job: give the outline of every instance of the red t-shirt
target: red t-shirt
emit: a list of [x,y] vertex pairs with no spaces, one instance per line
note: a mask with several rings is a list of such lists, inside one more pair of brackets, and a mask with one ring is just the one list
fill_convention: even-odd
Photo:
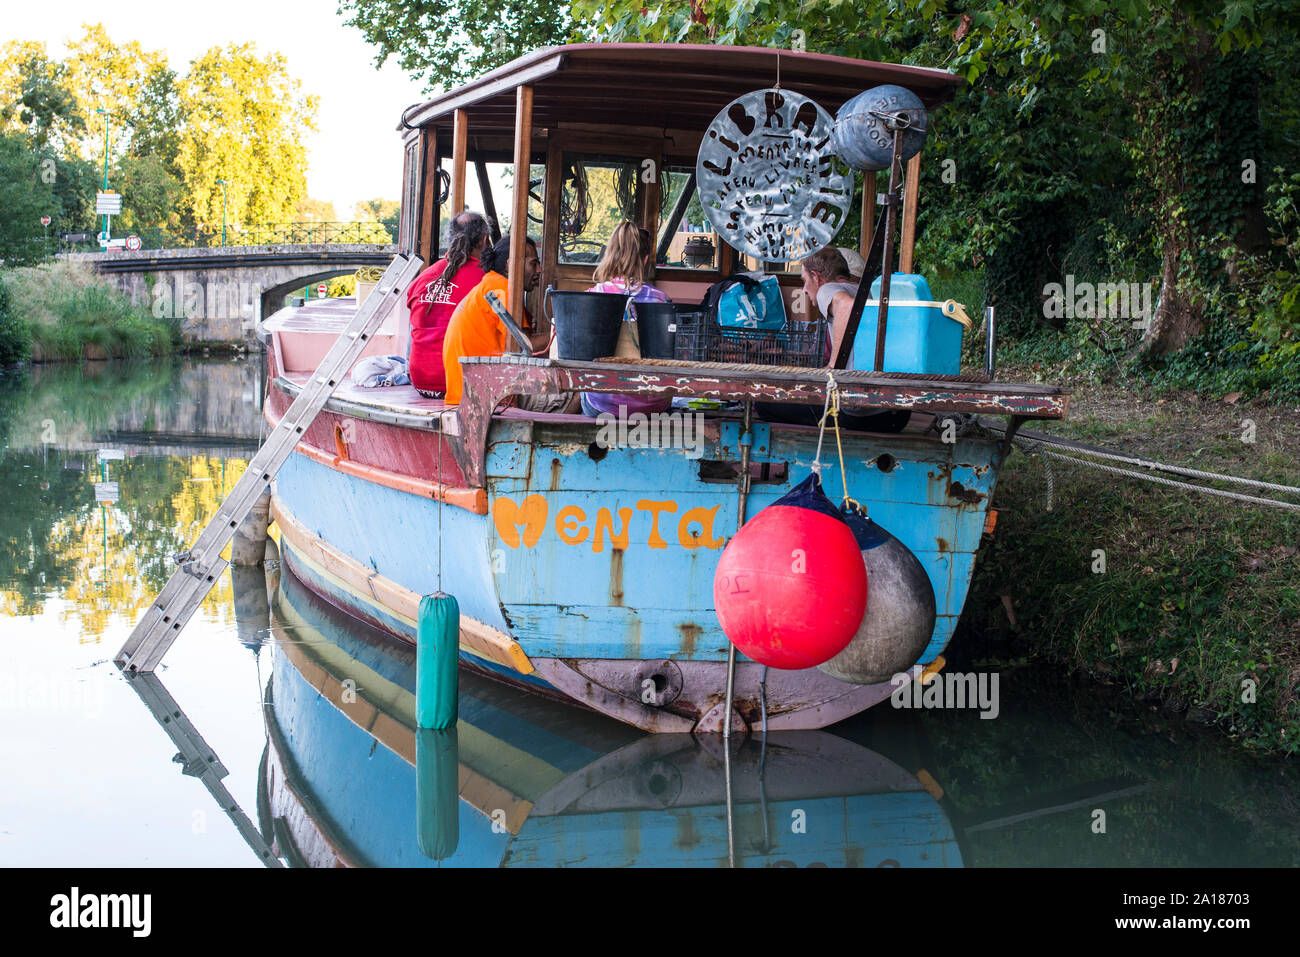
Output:
[[409,308],[412,340],[409,367],[409,374],[414,388],[434,392],[444,392],[446,387],[443,359],[443,347],[447,326],[456,307],[465,296],[477,286],[486,274],[481,268],[477,258],[471,258],[457,270],[450,284],[441,281],[448,262],[442,258],[419,274],[407,290],[407,304]]

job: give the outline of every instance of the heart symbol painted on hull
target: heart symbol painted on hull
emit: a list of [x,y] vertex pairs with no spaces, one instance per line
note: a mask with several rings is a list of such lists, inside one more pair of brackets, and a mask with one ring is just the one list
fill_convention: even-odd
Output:
[[520,544],[519,525],[525,527],[522,539],[524,545],[530,548],[536,545],[544,529],[548,513],[547,501],[543,496],[534,494],[525,498],[521,506],[516,506],[512,500],[503,497],[493,500],[492,514],[498,536],[511,548],[518,548]]

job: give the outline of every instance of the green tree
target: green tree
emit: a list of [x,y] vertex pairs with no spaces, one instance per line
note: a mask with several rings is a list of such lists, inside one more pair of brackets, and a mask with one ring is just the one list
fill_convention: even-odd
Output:
[[79,138],[87,131],[85,117],[70,87],[65,66],[47,58],[44,44],[12,41],[0,48],[0,130],[26,133],[34,148],[62,153],[76,152]]
[[128,155],[122,158],[112,175],[112,184],[124,197],[122,216],[115,221],[124,229],[144,229],[156,227],[174,227],[179,225],[178,203],[183,190],[181,182],[168,170],[165,162],[160,156],[150,153],[145,155]]
[[[98,162],[73,156],[61,156],[53,159],[54,172],[53,193],[57,204],[52,214],[51,236],[56,231],[79,231],[97,228],[95,209],[95,194],[102,186],[102,168]],[[48,172],[48,164],[41,170],[44,177]]]
[[293,213],[293,221],[298,222],[338,222],[338,217],[333,203],[309,197],[304,197],[296,203]]
[[12,305],[10,291],[0,277],[0,368],[29,359],[31,352],[31,330],[25,320],[15,314]]
[[46,252],[43,240],[46,231],[40,222],[40,216],[52,214],[56,201],[51,185],[43,178],[38,154],[32,150],[29,139],[24,134],[0,133],[0,258],[6,266],[30,264],[45,258]]
[[460,84],[511,60],[542,47],[565,42],[574,29],[568,0],[481,0],[477,2],[447,2],[443,0],[340,0],[339,13],[347,16],[345,23],[360,30],[367,41],[378,49],[375,61],[380,66],[392,56],[410,76],[424,81],[428,90],[444,89]]
[[118,44],[111,39],[102,24],[83,25],[81,36],[69,42],[69,54],[64,64],[68,85],[76,98],[80,112],[88,119],[82,155],[102,155],[105,125],[108,123],[110,164],[133,148],[140,126],[152,130],[161,122],[178,119],[175,115],[159,117],[150,112],[160,104],[150,101],[144,94],[154,97],[168,70],[166,56],[162,51],[147,51],[136,41]]
[[[1145,246],[1162,263],[1160,305],[1142,346],[1155,355],[1177,350],[1207,325],[1205,288],[1222,282],[1221,252],[1226,245],[1247,246],[1260,234],[1262,194],[1258,184],[1238,183],[1242,155],[1259,154],[1259,170],[1269,162],[1260,133],[1260,74],[1293,61],[1297,27],[1293,4],[1284,0],[1243,0],[1222,4],[1201,0],[1053,0],[987,0],[961,5],[931,0],[905,0],[864,6],[832,0],[678,0],[650,8],[632,0],[574,0],[574,16],[597,40],[805,45],[808,50],[953,69],[973,84],[953,105],[953,116],[973,109],[975,118],[938,126],[927,149],[980,173],[959,196],[974,206],[948,206],[946,224],[923,203],[922,222],[973,254],[978,243],[1009,266],[1015,252],[1038,259],[1030,275],[1043,273],[1043,249],[1066,242],[1069,225],[1083,211],[1146,225]],[[960,244],[961,223],[952,216],[966,217],[971,242]],[[1281,107],[1294,130],[1295,106]],[[1067,250],[1057,248],[1054,267],[1059,270]],[[1021,278],[1022,303],[1033,287]]]
[[399,227],[400,215],[400,201],[375,198],[375,199],[359,201],[354,206],[353,214],[354,220],[365,222],[373,221],[381,224],[388,233],[392,242],[396,242]]
[[130,143],[130,153],[137,157],[156,156],[166,171],[178,180],[183,176],[178,163],[184,118],[181,110],[177,74],[165,65],[156,65],[148,73],[136,95],[136,112]]
[[289,222],[300,199],[306,198],[306,150],[303,133],[314,129],[318,98],[302,93],[300,82],[289,74],[284,56],[277,53],[259,55],[252,43],[221,48],[214,47],[194,61],[179,87],[179,104],[185,120],[178,157],[184,184],[181,212],[189,224],[210,228],[222,222],[222,187],[216,180],[225,179],[228,192],[228,221],[251,223]]

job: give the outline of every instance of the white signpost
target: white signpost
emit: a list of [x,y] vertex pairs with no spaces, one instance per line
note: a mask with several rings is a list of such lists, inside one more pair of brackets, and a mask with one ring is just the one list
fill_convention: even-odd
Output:
[[111,216],[120,214],[122,195],[112,191],[97,191],[96,196],[96,215],[102,215],[106,216],[105,229],[100,235],[100,247],[106,249],[115,248],[121,248],[120,244],[114,245],[109,242],[109,237],[111,233]]
[[98,458],[101,462],[113,460],[124,460],[125,456],[125,451],[121,449],[103,448],[98,451]]

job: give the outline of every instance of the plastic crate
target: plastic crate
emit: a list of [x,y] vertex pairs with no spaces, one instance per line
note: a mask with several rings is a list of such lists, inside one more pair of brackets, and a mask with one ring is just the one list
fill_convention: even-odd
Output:
[[785,330],[777,331],[721,327],[714,321],[709,321],[703,312],[678,312],[674,355],[678,360],[798,367],[824,367],[828,364],[826,328],[823,321],[788,321]]

